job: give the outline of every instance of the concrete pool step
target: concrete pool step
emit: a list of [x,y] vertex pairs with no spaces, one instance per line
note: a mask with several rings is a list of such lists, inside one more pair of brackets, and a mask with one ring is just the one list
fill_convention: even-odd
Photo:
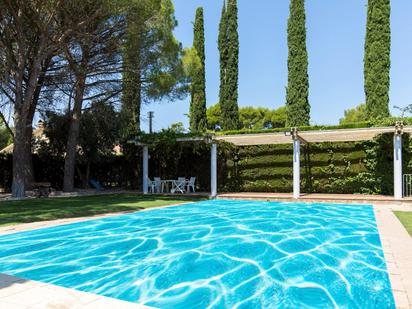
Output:
[[54,285],[31,280],[28,280],[4,274],[0,274],[0,308],[15,309],[25,309],[29,308],[44,309],[48,308],[53,309],[86,309],[84,308],[97,309],[113,308],[120,309],[153,309],[153,307],[146,306],[120,300],[99,295],[75,290]]

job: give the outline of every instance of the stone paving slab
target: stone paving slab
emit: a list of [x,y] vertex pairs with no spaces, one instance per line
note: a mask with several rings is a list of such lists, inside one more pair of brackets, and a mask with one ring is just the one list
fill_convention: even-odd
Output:
[[20,278],[4,274],[0,274],[0,308],[5,308],[10,309],[15,308],[24,309],[28,308],[33,309],[84,309],[88,308],[99,309],[149,309],[154,307],[150,307],[103,296],[75,290],[31,280],[27,280]]
[[378,207],[374,206],[376,221],[379,232],[387,266],[395,301],[397,308],[405,309],[412,308],[412,238],[392,211],[390,207]]

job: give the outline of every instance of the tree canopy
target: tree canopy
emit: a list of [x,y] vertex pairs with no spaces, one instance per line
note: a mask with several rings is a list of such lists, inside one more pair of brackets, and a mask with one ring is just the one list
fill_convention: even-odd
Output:
[[[240,129],[261,130],[265,129],[278,128],[284,128],[286,125],[286,107],[281,107],[277,109],[272,110],[267,108],[259,107],[248,106],[239,108],[240,122],[239,130]],[[220,122],[221,118],[221,112],[219,103],[211,106],[207,109],[208,127],[211,130],[222,130],[222,126]]]
[[178,24],[174,16],[174,8],[171,0],[142,0],[132,2],[127,6],[125,14],[126,18],[125,43],[123,47],[124,53],[123,87],[122,100],[123,120],[128,123],[125,134],[126,136],[136,134],[140,131],[140,112],[142,104],[146,104],[166,98],[172,100],[182,97],[188,91],[182,62],[183,50],[181,45],[173,35],[173,31]]
[[345,110],[344,113],[344,117],[339,120],[340,125],[341,124],[345,124],[361,122],[369,120],[368,119],[367,111],[366,107],[366,104],[361,104],[353,108]]

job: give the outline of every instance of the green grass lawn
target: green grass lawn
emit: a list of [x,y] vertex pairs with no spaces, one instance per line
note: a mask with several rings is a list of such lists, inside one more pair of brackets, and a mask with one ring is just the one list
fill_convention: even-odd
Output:
[[411,236],[412,236],[412,212],[408,212],[396,211],[395,213],[398,218],[408,231]]
[[130,194],[113,194],[109,195],[87,196],[62,198],[33,199],[14,201],[6,201],[0,202],[0,226],[40,221],[88,216],[99,214],[127,211],[136,211],[147,208],[181,203],[199,200],[200,199],[195,197],[169,196],[161,196]]

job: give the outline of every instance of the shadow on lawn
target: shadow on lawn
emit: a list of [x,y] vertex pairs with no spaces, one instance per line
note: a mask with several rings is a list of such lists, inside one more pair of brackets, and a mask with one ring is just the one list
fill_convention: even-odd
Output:
[[134,194],[113,194],[109,195],[88,196],[61,198],[37,199],[32,199],[16,201],[8,201],[0,202],[0,225],[6,225],[67,218],[90,216],[100,214],[129,211],[137,211],[146,208],[169,205],[177,203],[187,202],[199,200],[199,198],[185,197],[150,196],[146,196]]

